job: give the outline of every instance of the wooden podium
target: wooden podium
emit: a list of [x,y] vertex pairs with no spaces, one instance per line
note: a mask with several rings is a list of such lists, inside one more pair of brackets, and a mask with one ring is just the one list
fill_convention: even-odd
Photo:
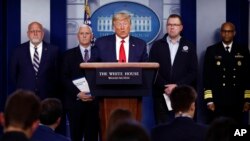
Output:
[[134,118],[139,121],[141,120],[142,110],[142,96],[145,96],[151,94],[152,87],[156,73],[159,67],[159,63],[81,63],[80,67],[85,70],[87,80],[89,84],[90,90],[92,95],[97,97],[100,102],[99,106],[100,106],[101,131],[102,141],[105,141],[106,136],[106,131],[109,117],[112,111],[118,108],[126,109],[130,110]]

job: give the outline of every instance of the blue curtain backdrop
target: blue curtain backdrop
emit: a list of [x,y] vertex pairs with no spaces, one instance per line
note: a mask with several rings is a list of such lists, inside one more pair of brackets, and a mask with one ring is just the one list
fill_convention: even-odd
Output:
[[3,74],[4,70],[3,70],[4,68],[4,58],[5,54],[4,51],[5,45],[4,36],[6,32],[4,26],[3,28],[4,24],[3,22],[4,20],[4,14],[2,13],[5,13],[5,8],[4,8],[5,6],[2,0],[0,3],[1,7],[0,16],[0,26],[1,30],[0,35],[0,80],[1,78],[0,85],[0,111],[4,110],[3,109],[4,101],[4,87],[5,89],[4,84],[4,72]]
[[51,9],[50,7],[51,13],[51,20],[50,18],[51,23],[50,36],[50,41],[51,43],[56,45],[59,46],[61,51],[63,51],[66,49],[67,41],[66,35],[67,31],[66,21],[67,13],[67,8],[66,6],[67,0],[61,0],[59,1],[55,0],[51,0],[50,2]]
[[243,45],[247,47],[248,45],[248,30],[249,32],[248,28],[249,12],[248,13],[249,7],[249,1],[247,0],[242,0],[238,1],[234,0],[227,0],[226,3],[226,17],[227,21],[229,21],[235,24],[236,28],[236,40],[242,44]]
[[7,26],[6,33],[6,57],[4,61],[5,67],[5,75],[3,76],[6,76],[5,81],[5,82],[7,86],[5,93],[4,93],[6,96],[13,91],[13,86],[11,86],[9,79],[10,77],[8,71],[9,73],[9,61],[12,50],[19,44],[20,44],[20,31],[21,33],[20,27],[21,23],[20,14],[21,1],[19,0],[8,0],[7,3],[7,7],[6,28]]
[[196,0],[181,0],[181,14],[183,22],[184,28],[182,35],[189,40],[195,45],[196,45]]

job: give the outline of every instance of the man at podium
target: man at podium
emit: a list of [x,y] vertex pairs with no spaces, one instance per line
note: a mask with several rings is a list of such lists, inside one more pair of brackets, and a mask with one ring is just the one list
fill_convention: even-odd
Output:
[[141,39],[134,37],[130,35],[131,25],[131,17],[129,14],[120,12],[114,15],[112,20],[113,28],[115,32],[113,35],[105,36],[100,38],[96,40],[95,44],[98,50],[98,58],[100,62],[144,62],[148,61],[148,56],[147,51],[146,42]]

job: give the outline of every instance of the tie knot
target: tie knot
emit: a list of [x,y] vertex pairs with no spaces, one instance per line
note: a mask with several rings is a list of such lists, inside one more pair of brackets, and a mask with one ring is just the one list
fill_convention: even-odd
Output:
[[229,46],[226,46],[226,51],[229,51]]
[[125,41],[123,40],[121,40],[121,43],[125,43]]
[[86,49],[83,51],[86,53],[88,53],[88,50]]

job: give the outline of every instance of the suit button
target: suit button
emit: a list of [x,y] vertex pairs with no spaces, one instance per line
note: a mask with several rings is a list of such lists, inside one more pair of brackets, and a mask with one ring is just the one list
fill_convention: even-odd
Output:
[[223,71],[226,71],[226,68],[223,68]]
[[236,84],[233,84],[233,86],[236,86]]
[[236,71],[236,68],[232,69],[235,71]]
[[223,78],[226,78],[225,74],[224,76],[223,74]]
[[235,74],[233,77],[234,78],[236,78]]
[[223,85],[222,83],[223,87],[227,84],[223,83]]

